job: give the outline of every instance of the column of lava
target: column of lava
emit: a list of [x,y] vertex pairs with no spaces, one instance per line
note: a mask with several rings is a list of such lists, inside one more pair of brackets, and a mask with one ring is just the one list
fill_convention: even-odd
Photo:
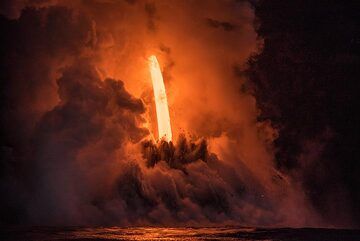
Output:
[[172,141],[172,134],[170,120],[168,105],[165,87],[162,75],[159,64],[157,60],[156,56],[153,55],[149,57],[149,67],[153,86],[154,96],[156,106],[156,110],[158,127],[158,138],[167,141]]

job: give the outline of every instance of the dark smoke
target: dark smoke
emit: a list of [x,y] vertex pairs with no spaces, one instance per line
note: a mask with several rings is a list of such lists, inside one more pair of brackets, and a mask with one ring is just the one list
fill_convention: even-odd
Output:
[[215,20],[215,19],[208,18],[207,20],[207,24],[211,27],[216,28],[221,28],[226,31],[231,31],[235,29],[237,27],[234,24],[224,21]]
[[[106,183],[105,175],[111,175],[107,169],[111,167],[115,150],[121,149],[123,144],[129,141],[135,143],[142,139],[148,133],[146,129],[139,128],[139,115],[145,111],[143,103],[138,99],[133,98],[125,89],[121,81],[110,79],[101,81],[92,65],[86,60],[80,60],[64,70],[62,76],[57,82],[59,87],[58,92],[60,102],[40,119],[31,140],[29,161],[31,165],[26,173],[31,182],[25,184],[32,191],[27,193],[27,212],[31,221],[35,223],[56,222],[74,224],[84,221],[82,215],[94,215],[85,206],[91,207],[98,194],[93,192],[98,188],[96,182]],[[87,197],[86,203],[81,199]]]
[[155,23],[156,13],[156,7],[154,3],[146,3],[144,8],[147,15],[148,20],[147,25],[149,30],[155,32],[157,28]]

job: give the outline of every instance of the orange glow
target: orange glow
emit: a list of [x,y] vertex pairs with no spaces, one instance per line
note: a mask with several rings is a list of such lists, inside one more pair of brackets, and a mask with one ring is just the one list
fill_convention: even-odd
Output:
[[153,86],[155,103],[156,105],[156,109],[158,128],[158,135],[159,139],[162,139],[166,141],[172,141],[172,134],[170,120],[168,105],[165,87],[162,75],[159,64],[157,60],[156,56],[153,55],[149,57],[149,67]]

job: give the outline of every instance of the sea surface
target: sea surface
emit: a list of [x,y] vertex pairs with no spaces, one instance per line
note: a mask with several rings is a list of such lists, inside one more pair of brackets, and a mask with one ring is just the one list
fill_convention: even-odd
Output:
[[131,228],[109,227],[106,228],[102,227],[93,228],[85,227],[1,227],[0,234],[0,240],[6,241],[11,240],[31,241],[64,240],[90,241],[95,240],[161,240],[165,241],[180,240],[189,240],[193,241],[204,240],[232,240],[255,241],[259,240],[264,241],[333,241],[360,241],[360,230],[328,229],[300,228],[302,229],[282,228],[271,229],[265,228],[225,227],[219,228],[165,228],[145,227]]

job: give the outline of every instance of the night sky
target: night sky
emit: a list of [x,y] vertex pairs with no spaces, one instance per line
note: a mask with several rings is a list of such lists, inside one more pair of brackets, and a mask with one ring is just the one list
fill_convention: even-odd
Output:
[[[360,89],[360,1],[256,0],[163,1],[139,0],[91,0],[87,1],[53,0],[10,0],[0,2],[0,76],[1,98],[0,225],[48,225],[187,226],[218,226],[231,225],[281,227],[360,227],[359,93]],[[146,58],[151,55],[156,55],[161,65],[167,91],[172,129],[174,139],[172,143],[156,142],[156,117]]]
[[360,216],[360,189],[359,134],[359,117],[357,113],[359,108],[359,92],[360,60],[359,3],[355,1],[343,3],[336,1],[262,1],[255,8],[255,13],[259,20],[256,31],[264,41],[264,50],[250,59],[249,77],[254,89],[258,105],[261,110],[260,119],[271,119],[272,123],[281,131],[279,137],[274,143],[277,149],[275,161],[278,167],[283,170],[290,171],[292,176],[302,184],[308,197],[319,212],[328,219],[339,225],[350,217],[358,224]]

